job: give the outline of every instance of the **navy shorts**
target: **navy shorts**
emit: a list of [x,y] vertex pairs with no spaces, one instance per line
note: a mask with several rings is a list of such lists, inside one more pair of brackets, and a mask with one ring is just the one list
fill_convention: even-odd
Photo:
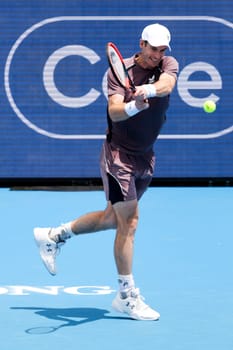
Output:
[[109,201],[113,204],[122,201],[127,201],[136,199],[139,200],[148,187],[152,179],[154,171],[155,161],[154,151],[151,151],[143,155],[136,155],[128,154],[114,147],[105,140],[101,154],[101,174],[107,201]]

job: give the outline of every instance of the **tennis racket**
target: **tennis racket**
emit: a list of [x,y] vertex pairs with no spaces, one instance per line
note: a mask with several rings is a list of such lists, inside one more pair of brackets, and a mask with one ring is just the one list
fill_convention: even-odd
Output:
[[116,46],[116,45],[111,42],[110,42],[108,43],[107,44],[106,51],[109,64],[113,73],[118,81],[123,87],[127,89],[131,89],[134,93],[136,90],[136,88],[132,80],[129,75],[126,67],[124,63],[123,58],[120,52]]

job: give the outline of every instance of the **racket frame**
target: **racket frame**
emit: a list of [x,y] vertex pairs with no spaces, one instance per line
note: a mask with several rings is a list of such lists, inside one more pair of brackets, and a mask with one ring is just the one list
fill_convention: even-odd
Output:
[[[119,50],[115,44],[111,42],[108,42],[106,48],[107,57],[108,59],[109,65],[114,75],[118,81],[123,87],[127,89],[131,89],[134,93],[136,90],[136,88],[130,76],[126,67],[122,56]],[[115,68],[115,67],[112,62],[110,57],[110,55],[111,57],[109,48],[113,49],[118,57],[122,65],[123,73],[124,71],[124,80],[120,78],[120,73],[119,75]]]

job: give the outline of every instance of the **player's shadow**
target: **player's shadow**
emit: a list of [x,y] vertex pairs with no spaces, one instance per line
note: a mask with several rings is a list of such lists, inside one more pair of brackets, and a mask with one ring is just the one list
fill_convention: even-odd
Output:
[[43,327],[35,327],[26,329],[25,332],[29,334],[38,334],[49,333],[54,332],[62,328],[67,327],[71,327],[78,326],[83,324],[105,319],[106,320],[116,320],[114,319],[123,320],[128,320],[131,318],[125,317],[110,316],[107,314],[111,313],[107,310],[94,308],[55,308],[33,307],[11,307],[12,310],[23,310],[34,311],[35,314],[46,318],[50,320],[63,322],[57,326],[51,326],[51,325]]

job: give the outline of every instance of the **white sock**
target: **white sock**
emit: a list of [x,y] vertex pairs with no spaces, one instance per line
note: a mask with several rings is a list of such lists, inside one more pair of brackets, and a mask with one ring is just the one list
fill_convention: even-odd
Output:
[[130,275],[118,275],[118,280],[120,292],[122,298],[126,298],[129,291],[136,287],[135,286],[134,279],[132,274],[128,274]]
[[56,242],[65,241],[70,238],[74,236],[76,236],[75,235],[71,229],[71,222],[69,222],[64,224],[63,224],[60,226],[52,229],[49,236],[50,236],[51,240],[52,239]]

